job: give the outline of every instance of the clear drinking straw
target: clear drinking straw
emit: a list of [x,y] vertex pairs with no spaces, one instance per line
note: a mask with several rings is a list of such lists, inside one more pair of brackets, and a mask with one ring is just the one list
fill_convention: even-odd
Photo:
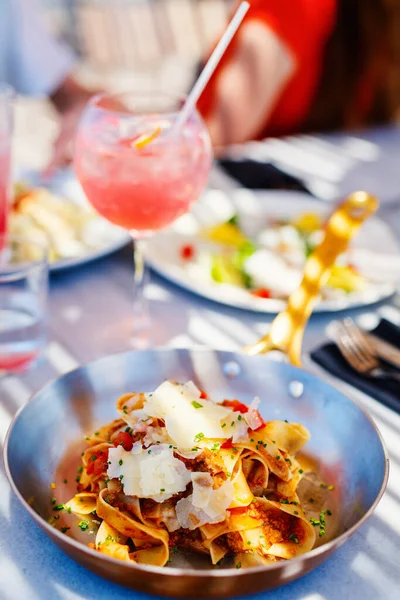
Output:
[[199,98],[205,88],[217,66],[230,43],[239,27],[250,6],[249,2],[243,1],[239,6],[236,12],[209,59],[187,98],[177,118],[174,128],[175,131],[180,129],[184,124],[196,105]]

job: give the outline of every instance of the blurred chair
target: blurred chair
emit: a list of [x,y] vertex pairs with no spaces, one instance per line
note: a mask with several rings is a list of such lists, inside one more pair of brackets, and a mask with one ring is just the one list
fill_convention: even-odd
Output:
[[194,67],[223,29],[233,0],[43,0],[53,29],[58,27],[60,35],[73,45],[85,66],[104,75],[125,72],[128,77],[170,86],[181,91]]

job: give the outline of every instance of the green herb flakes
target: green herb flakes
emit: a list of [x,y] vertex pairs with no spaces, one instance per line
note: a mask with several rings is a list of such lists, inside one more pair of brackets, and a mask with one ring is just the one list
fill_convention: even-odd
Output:
[[192,403],[191,403],[194,408],[197,409],[203,408],[203,405],[200,403],[196,401],[192,401]]
[[78,527],[83,531],[85,531],[87,530],[89,526],[89,522],[87,520],[83,520],[78,523]]

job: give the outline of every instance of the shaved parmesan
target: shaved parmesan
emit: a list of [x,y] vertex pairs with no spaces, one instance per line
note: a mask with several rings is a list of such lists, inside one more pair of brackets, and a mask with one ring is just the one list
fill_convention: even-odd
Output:
[[226,439],[230,436],[222,426],[221,421],[233,415],[233,411],[229,408],[218,405],[206,399],[200,399],[200,392],[192,382],[181,385],[167,381],[162,384],[151,394],[147,394],[144,409],[146,413],[155,418],[163,419],[168,433],[175,445],[182,449],[191,449],[201,434],[200,439]]
[[245,419],[248,425],[252,430],[256,430],[263,425],[263,422],[258,411],[260,403],[260,399],[256,396],[251,403],[248,411],[244,416]]
[[176,506],[176,514],[181,527],[189,529],[194,529],[205,524],[217,523],[225,520],[226,516],[226,510],[231,504],[234,494],[233,484],[229,481],[225,482],[219,489],[213,489],[213,478],[209,473],[201,472],[192,472],[191,477],[193,485],[193,494],[186,498],[181,499]]
[[215,490],[209,485],[211,476],[205,473],[192,473],[193,489],[193,494],[178,501],[176,505],[176,514],[181,527],[192,530],[206,524],[212,524],[224,521],[226,517],[226,510],[230,505],[234,495],[233,484],[229,481],[225,482],[221,487]]
[[143,446],[147,447],[153,444],[161,443],[170,445],[172,441],[168,435],[166,428],[162,427],[154,427],[150,425],[146,431],[146,435],[143,440]]
[[139,441],[129,453],[120,446],[109,450],[109,465],[107,474],[110,479],[119,478],[124,485],[124,494],[144,498],[150,498],[157,502],[163,502],[177,493],[185,491],[187,484],[191,481],[190,473],[182,461],[174,457],[172,448],[165,444],[155,445],[143,451]]
[[208,504],[210,500],[213,489],[213,479],[210,473],[204,472],[193,472],[191,475],[193,486],[193,491],[192,502],[195,507],[201,508],[205,508]]

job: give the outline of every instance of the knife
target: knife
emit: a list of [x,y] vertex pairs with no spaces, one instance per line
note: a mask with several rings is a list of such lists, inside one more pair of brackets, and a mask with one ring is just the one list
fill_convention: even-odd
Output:
[[394,366],[400,369],[400,349],[387,342],[376,336],[370,333],[363,331],[379,357],[380,358],[388,362]]

